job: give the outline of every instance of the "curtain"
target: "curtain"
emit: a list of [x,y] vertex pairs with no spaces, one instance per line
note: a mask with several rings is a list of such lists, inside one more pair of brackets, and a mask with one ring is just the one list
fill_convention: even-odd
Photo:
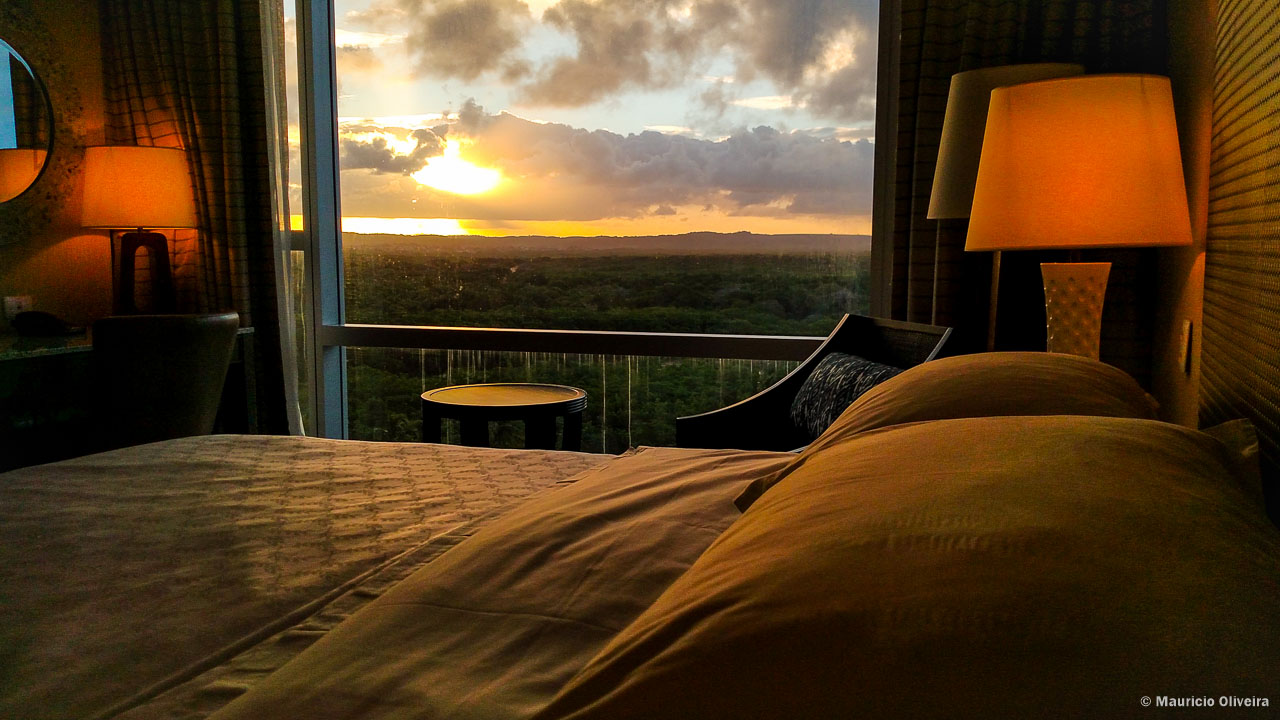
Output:
[[46,124],[48,115],[44,106],[45,100],[43,94],[24,64],[15,57],[9,55],[8,60],[17,141],[16,148],[45,148],[49,140]]
[[[287,295],[280,284],[284,234],[276,202],[281,195],[273,162],[278,112],[267,90],[279,82],[274,63],[264,56],[264,4],[258,0],[101,0],[106,137],[109,144],[136,144],[186,148],[197,205],[198,231],[177,231],[170,251],[179,310],[183,312],[238,311],[243,326],[254,328],[252,348],[259,431],[271,433],[297,432],[295,392],[285,378],[291,371],[288,313],[281,310]],[[268,19],[268,36],[277,30]],[[278,11],[278,1],[265,3]]]
[[[1083,64],[1088,72],[1144,72],[1164,74],[1167,63],[1165,6],[1158,0],[902,0],[899,99],[890,276],[890,313],[893,318],[952,326],[957,349],[974,352],[985,348],[991,277],[991,255],[963,252],[967,221],[926,219],[951,74],[982,67],[1031,62],[1073,62]],[[1104,321],[1103,357],[1143,380],[1150,374],[1149,346],[1153,294],[1154,259],[1135,251],[1091,251],[1087,259],[1114,262]],[[1003,253],[998,320],[997,349],[1044,349],[1043,299],[1038,262],[1060,258],[1051,253]]]

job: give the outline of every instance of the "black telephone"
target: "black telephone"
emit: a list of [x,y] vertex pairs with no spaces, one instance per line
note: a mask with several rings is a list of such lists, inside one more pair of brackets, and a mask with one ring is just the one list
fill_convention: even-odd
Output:
[[15,332],[23,336],[54,336],[74,334],[83,331],[79,328],[72,328],[63,320],[49,313],[41,311],[25,311],[19,313],[12,318],[11,325]]

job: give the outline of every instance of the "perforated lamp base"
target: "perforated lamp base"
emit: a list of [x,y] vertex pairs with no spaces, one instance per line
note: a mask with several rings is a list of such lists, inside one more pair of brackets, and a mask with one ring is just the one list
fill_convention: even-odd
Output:
[[1108,277],[1111,263],[1041,263],[1046,302],[1047,328],[1047,350],[1051,352],[1078,355],[1098,360],[1099,353],[1101,318]]

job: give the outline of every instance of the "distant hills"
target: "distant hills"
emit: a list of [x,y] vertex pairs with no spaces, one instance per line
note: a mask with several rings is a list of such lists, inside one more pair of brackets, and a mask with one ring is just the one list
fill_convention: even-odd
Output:
[[490,257],[535,255],[542,256],[569,255],[577,256],[656,255],[763,255],[866,254],[870,252],[870,237],[866,235],[812,234],[765,235],[746,232],[727,233],[694,232],[676,235],[568,237],[532,236],[487,237],[483,236],[398,235],[343,233],[344,246],[355,252],[373,252],[387,254],[439,254]]

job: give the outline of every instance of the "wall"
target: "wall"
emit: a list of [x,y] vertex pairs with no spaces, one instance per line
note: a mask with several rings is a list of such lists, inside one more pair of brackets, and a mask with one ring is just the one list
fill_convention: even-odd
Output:
[[[1175,100],[1192,229],[1193,244],[1189,247],[1158,250],[1157,318],[1153,334],[1153,362],[1152,391],[1160,403],[1164,420],[1193,427],[1197,425],[1199,395],[1205,247],[1207,231],[1217,0],[1190,0],[1169,4],[1170,75]],[[1190,322],[1190,353],[1184,366],[1184,326]]]
[[1257,429],[1264,478],[1270,478],[1269,499],[1273,518],[1280,522],[1280,73],[1280,24],[1277,20],[1275,0],[1217,0],[1218,31],[1214,85],[1213,131],[1208,224],[1204,270],[1204,334],[1200,396],[1201,422],[1206,425],[1247,417]]
[[[111,311],[110,251],[106,233],[85,231],[79,227],[81,190],[80,169],[84,145],[103,143],[102,73],[97,1],[91,0],[4,0],[0,15],[0,35],[22,53],[49,90],[55,118],[55,144],[48,169],[26,194],[0,206],[0,239],[7,243],[0,246],[0,295],[33,295],[35,308],[55,313],[75,325],[86,325]],[[8,330],[7,321],[0,315],[0,331]]]

